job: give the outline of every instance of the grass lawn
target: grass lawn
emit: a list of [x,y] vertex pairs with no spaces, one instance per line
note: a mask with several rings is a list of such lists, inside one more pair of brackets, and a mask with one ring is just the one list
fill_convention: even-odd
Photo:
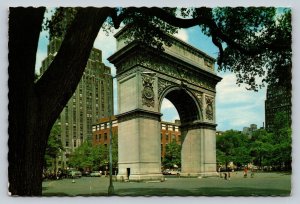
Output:
[[[162,182],[114,182],[115,195],[120,196],[289,196],[291,191],[291,175],[288,173],[256,173],[253,178],[243,178],[242,172],[233,172],[229,181],[218,177],[200,178],[186,178],[166,177],[166,181]],[[47,181],[43,182],[43,196],[107,196],[107,191],[109,184],[109,179],[104,177],[83,177],[75,180],[74,184],[71,179],[66,179],[54,181]]]

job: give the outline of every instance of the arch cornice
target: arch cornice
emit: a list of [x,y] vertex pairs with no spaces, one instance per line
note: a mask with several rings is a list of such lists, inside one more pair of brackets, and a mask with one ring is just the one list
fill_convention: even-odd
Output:
[[190,123],[185,123],[180,125],[181,132],[182,131],[186,131],[194,129],[207,129],[216,130],[216,128],[217,124],[213,123],[206,122],[200,121],[194,121]]
[[164,52],[144,45],[135,41],[133,41],[126,46],[119,50],[114,54],[107,59],[116,66],[118,75],[138,65],[143,67],[148,68],[156,72],[172,77],[181,81],[183,80],[191,84],[213,91],[215,91],[215,86],[222,78],[218,76],[211,70],[206,69],[199,65],[189,62],[182,58],[174,56],[169,53]]
[[116,115],[116,117],[118,120],[118,122],[122,122],[138,118],[146,118],[155,120],[160,121],[160,119],[162,115],[161,113],[153,112],[154,111],[149,111],[142,109],[136,109],[131,111],[130,111],[120,114]]

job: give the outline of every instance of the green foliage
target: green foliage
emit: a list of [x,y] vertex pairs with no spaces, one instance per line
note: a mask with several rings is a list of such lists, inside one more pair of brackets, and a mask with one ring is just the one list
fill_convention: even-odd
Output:
[[[219,38],[226,46],[222,55],[222,61],[219,65],[218,70],[228,70],[237,74],[237,84],[245,83],[249,85],[248,88],[255,90],[264,86],[265,82],[269,84],[280,84],[291,89],[291,33],[292,29],[291,22],[291,9],[285,9],[280,15],[275,8],[259,7],[253,7],[243,8],[245,7],[230,8],[229,7],[212,9],[214,13],[213,17],[219,29],[231,39],[227,41]],[[205,33],[208,35],[212,35],[212,29],[208,29],[207,26],[202,26]],[[258,76],[264,78],[263,82],[258,82]]]
[[[164,34],[173,34],[177,32],[179,28],[186,28],[194,26],[200,26],[205,35],[212,37],[212,42],[219,48],[218,69],[224,71],[228,70],[236,74],[238,86],[243,83],[248,84],[248,89],[255,90],[265,86],[265,84],[278,84],[291,90],[291,33],[292,29],[291,22],[291,10],[271,7],[225,7],[207,8],[203,7],[199,8],[137,8],[133,7],[123,8],[111,8],[111,13],[103,25],[99,25],[108,35],[113,27],[118,28],[122,23],[131,29],[124,35],[130,39],[134,39],[156,48],[161,49],[163,44],[170,46],[172,41]],[[79,8],[60,8],[56,9],[55,13],[51,19],[43,27],[50,30],[50,37],[62,37],[78,12]],[[258,77],[263,78],[262,82]]]
[[70,156],[69,161],[69,166],[72,167],[79,169],[85,169],[87,168],[93,170],[99,170],[101,166],[105,166],[108,162],[108,148],[103,145],[98,145],[92,146],[92,144],[88,141],[86,141],[77,148],[75,150]]
[[217,150],[217,162],[219,163],[223,163],[227,165],[228,163],[232,161],[233,162],[237,165],[244,165],[250,162],[251,162],[250,151],[248,140],[247,136],[237,131],[231,130],[225,132],[222,136],[218,137],[217,138],[216,144]]
[[[98,145],[92,145],[90,141],[86,141],[81,145],[70,155],[69,162],[69,166],[72,167],[79,169],[85,169],[98,170],[101,168],[103,168],[108,165],[109,161],[109,146],[105,146],[100,144]],[[117,167],[118,163],[118,147],[117,134],[113,134],[112,137],[113,142],[112,143],[112,151],[113,167]]]
[[[163,44],[170,46],[171,42],[169,38],[166,34],[173,34],[178,32],[178,28],[174,27],[154,16],[149,15],[141,10],[136,10],[136,12],[130,12],[124,20],[123,22],[126,26],[130,27],[129,32],[125,34],[125,37],[129,39],[134,39],[142,42],[155,48],[162,49]],[[175,16],[176,8],[162,8],[166,11],[171,15]],[[124,14],[133,8],[125,8],[120,11]]]
[[216,152],[217,154],[217,162],[227,165],[230,162],[232,162],[238,166],[245,165],[252,162],[256,165],[261,167],[266,166],[271,166],[279,170],[285,169],[286,170],[291,170],[291,155],[292,147],[291,130],[290,125],[287,121],[286,114],[280,112],[275,115],[275,132],[270,133],[265,130],[258,130],[254,132],[250,138],[237,131],[232,131],[234,130],[227,131],[222,135],[217,138],[216,146],[217,148]]
[[59,156],[60,152],[64,150],[64,148],[62,145],[61,140],[57,137],[59,137],[61,131],[60,127],[61,126],[56,123],[53,126],[51,130],[50,134],[48,138],[47,144],[45,152],[44,161],[45,159],[45,165],[44,165],[46,168],[50,166],[51,166],[53,160],[57,158]]
[[50,37],[50,41],[51,39],[56,37],[61,38],[63,39],[65,35],[67,30],[74,19],[78,10],[78,8],[70,7],[60,7],[56,8],[54,13],[52,17],[47,19],[46,20],[44,26],[43,24],[43,29],[45,30],[49,30]]
[[272,133],[269,133],[265,130],[258,130],[254,132],[251,139],[251,155],[253,158],[254,163],[259,166],[268,166],[272,165],[272,157],[274,149],[273,143],[272,139],[273,137]]
[[165,156],[163,159],[162,164],[165,168],[174,168],[174,165],[177,165],[179,168],[181,165],[181,145],[177,144],[175,140],[172,141],[172,142],[166,145],[166,149]]
[[292,148],[292,136],[291,138],[292,132],[291,127],[288,121],[289,121],[287,117],[290,117],[286,114],[281,112],[279,112],[275,115],[273,136],[272,140],[274,145],[274,149],[273,162],[280,166],[284,163],[285,167],[290,168],[290,165],[292,160],[291,156]]

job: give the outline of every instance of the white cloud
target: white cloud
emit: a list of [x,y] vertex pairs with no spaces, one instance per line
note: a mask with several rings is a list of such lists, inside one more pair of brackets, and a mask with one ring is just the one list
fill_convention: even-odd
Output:
[[180,29],[179,28],[178,33],[174,34],[174,36],[182,40],[183,41],[188,42],[188,34],[186,30],[184,29]]
[[109,35],[105,35],[107,34],[101,29],[96,38],[94,43],[94,47],[101,50],[102,52],[102,60],[107,66],[111,67],[113,76],[116,74],[116,70],[114,66],[110,63],[108,62],[107,58],[109,57],[116,52],[116,48],[117,46],[115,37],[113,35],[119,30],[114,30],[114,32],[113,33],[109,33]]
[[258,92],[250,91],[246,90],[244,85],[239,87],[236,84],[236,79],[235,74],[231,73],[229,74],[223,74],[223,79],[217,86],[216,105],[218,129],[221,130],[233,129],[242,130],[242,128],[248,126],[253,123],[259,125],[257,126],[262,126],[262,122],[264,122],[264,103],[266,91],[265,89],[259,90]]
[[232,104],[237,103],[241,104],[248,103],[253,100],[253,98],[261,97],[265,92],[265,88],[257,92],[246,90],[245,85],[238,86],[236,83],[236,78],[235,74],[231,73],[230,74],[226,74],[221,77],[223,77],[222,81],[218,83],[217,88],[217,99],[220,103],[225,104]]
[[217,117],[218,129],[223,130],[231,129],[242,130],[243,127],[247,127],[251,124],[256,124],[260,127],[264,121],[264,112],[263,108],[261,104],[249,104],[251,105],[239,106],[233,106],[222,108],[221,106],[217,111]]
[[179,119],[179,116],[177,111],[173,104],[168,100],[167,99],[163,99],[161,106],[161,113],[163,114],[162,119],[164,121],[173,122],[178,119]]
[[161,106],[161,111],[164,111],[168,109],[171,109],[175,108],[173,104],[168,100],[167,99],[163,99]]

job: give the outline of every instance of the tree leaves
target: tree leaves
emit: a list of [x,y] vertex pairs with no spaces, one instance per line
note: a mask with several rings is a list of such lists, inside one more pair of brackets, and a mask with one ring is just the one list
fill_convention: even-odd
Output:
[[177,165],[179,168],[181,165],[181,145],[177,144],[177,143],[174,139],[172,142],[167,144],[166,147],[165,157],[163,158],[162,165],[166,168],[174,168],[174,165]]
[[217,146],[217,162],[226,164],[232,162],[238,166],[245,165],[252,162],[256,165],[261,166],[272,166],[280,169],[284,168],[287,169],[291,168],[291,154],[292,148],[291,129],[290,125],[287,121],[286,114],[278,112],[275,117],[274,125],[275,129],[274,133],[270,133],[263,129],[256,130],[249,138],[245,135],[238,131],[232,131],[234,130],[227,131],[222,135],[217,137],[216,148]]

